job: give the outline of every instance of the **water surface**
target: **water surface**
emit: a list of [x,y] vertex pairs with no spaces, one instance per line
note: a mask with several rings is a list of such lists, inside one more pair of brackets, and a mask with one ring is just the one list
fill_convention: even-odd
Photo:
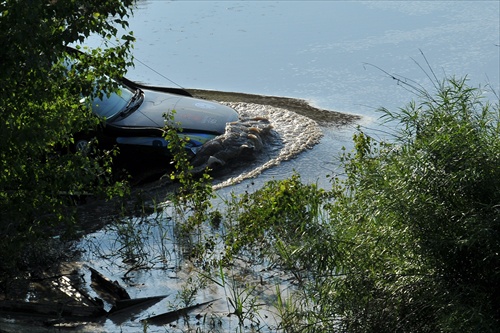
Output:
[[[500,82],[500,3],[496,1],[159,1],[140,1],[129,26],[137,39],[133,52],[137,65],[129,71],[130,78],[151,84],[300,98],[322,108],[361,115],[363,119],[359,124],[373,135],[384,138],[386,129],[379,124],[376,109],[382,106],[395,111],[416,97],[382,71],[408,79],[432,91],[431,71],[428,67],[427,62],[439,79],[448,76],[468,77],[471,85],[491,86],[495,91],[499,92]],[[273,178],[277,174],[289,174],[292,168],[313,181],[324,174],[342,146],[350,147],[353,127],[340,129],[324,128],[325,136],[319,146],[290,164],[271,171],[263,179]]]
[[[365,65],[372,64],[392,73],[401,75],[428,86],[426,75],[413,61],[417,60],[425,68],[422,51],[439,77],[446,75],[468,76],[473,84],[490,82],[498,92],[499,84],[499,1],[235,1],[142,1],[129,25],[138,39],[133,54],[137,59],[183,87],[295,97],[307,99],[321,107],[373,117],[373,108],[384,106],[392,108],[404,105],[412,95],[398,88],[392,80],[376,69]],[[171,83],[137,62],[137,67],[129,72],[132,77],[142,81],[163,84]]]
[[[189,1],[140,1],[134,17],[129,22],[137,41],[133,51],[137,65],[129,71],[129,78],[150,84],[300,98],[322,108],[363,116],[356,124],[341,127],[321,125],[323,136],[320,143],[291,160],[268,169],[256,178],[219,190],[218,194],[223,197],[234,191],[239,192],[258,187],[268,180],[287,177],[298,171],[304,180],[328,186],[326,175],[339,172],[337,158],[342,146],[351,147],[351,134],[357,124],[377,138],[392,130],[381,125],[375,109],[381,106],[394,110],[405,105],[415,96],[400,86],[383,71],[404,77],[428,89],[432,88],[430,65],[438,78],[454,75],[459,77],[468,76],[471,85],[489,85],[498,93],[500,77],[500,2],[495,1]],[[170,294],[168,301],[173,303],[181,282],[193,269],[178,255],[180,250],[170,243],[167,248],[173,266],[164,270],[154,269],[133,273],[134,296],[148,296],[158,294]],[[119,279],[124,273],[126,265],[112,267],[111,262],[120,264],[119,258],[111,256],[121,244],[110,242],[110,228],[89,236],[86,246],[100,245],[111,261],[103,261],[89,251],[87,260],[113,278]],[[136,321],[117,324],[107,320],[106,330],[131,331],[140,329],[141,325]],[[153,245],[176,238],[169,228],[164,236],[152,235]],[[222,290],[212,290],[200,296],[199,301],[224,295]],[[147,228],[149,222],[130,221],[135,228]],[[166,304],[161,304],[148,313],[165,311]],[[159,326],[150,331],[163,331]],[[493,96],[486,91],[485,96]]]

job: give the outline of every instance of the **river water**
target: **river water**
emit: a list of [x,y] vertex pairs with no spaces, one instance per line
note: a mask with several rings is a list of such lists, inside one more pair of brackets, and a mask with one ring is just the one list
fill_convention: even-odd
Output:
[[[362,116],[356,123],[348,126],[323,125],[311,128],[322,131],[321,142],[305,149],[291,160],[273,164],[255,178],[218,190],[221,196],[245,191],[252,182],[258,187],[268,180],[290,176],[294,172],[300,173],[303,179],[327,186],[325,175],[337,172],[336,157],[344,146],[351,147],[351,136],[358,125],[375,137],[383,138],[391,129],[379,123],[376,108],[383,106],[393,110],[403,106],[416,96],[399,86],[384,71],[410,79],[431,90],[432,83],[427,76],[429,71],[423,54],[438,77],[447,75],[468,76],[471,85],[489,86],[499,92],[500,34],[500,3],[496,1],[185,1],[139,1],[135,15],[130,20],[130,27],[137,39],[133,52],[137,65],[127,73],[130,79],[156,85],[289,97],[304,99],[319,108]],[[173,223],[155,223],[160,220],[170,221],[165,213],[158,212],[155,216],[147,219],[133,217],[88,236],[79,246],[84,252],[82,261],[125,285],[133,298],[168,294],[166,301],[124,320],[110,319],[81,329],[91,331],[137,332],[144,328],[139,319],[166,311],[179,300],[176,296],[195,269],[188,261],[182,261],[182,249],[176,248]],[[124,242],[137,241],[136,250],[147,249],[144,259],[151,266],[147,269],[129,273],[123,256]],[[226,321],[228,288],[212,286],[198,296],[196,303],[221,297],[221,303],[213,305],[212,311],[220,314],[219,319]],[[300,126],[287,115],[273,126],[282,134],[292,133]],[[162,332],[188,326],[149,327],[147,332]],[[268,331],[276,327],[271,310],[265,317],[269,318]],[[219,328],[234,331],[238,326],[232,321]],[[268,283],[262,294],[275,290],[274,284]],[[301,141],[303,136],[293,134],[288,142]],[[271,278],[269,272],[259,275],[266,281]],[[485,89],[485,97],[493,96]],[[96,46],[100,41],[90,41]]]
[[[382,106],[394,110],[405,105],[415,96],[400,86],[383,71],[412,80],[428,89],[432,89],[426,59],[438,77],[442,79],[445,75],[468,76],[472,85],[491,85],[494,91],[499,91],[500,71],[499,21],[500,5],[497,1],[161,1],[144,1],[138,2],[138,7],[130,21],[130,28],[137,39],[133,52],[137,67],[130,69],[128,76],[132,79],[151,84],[297,98],[303,99],[320,108],[359,115],[363,117],[358,123],[373,135],[383,137],[386,129],[379,124],[376,109]],[[323,128],[324,137],[319,145],[296,159],[262,175],[259,182],[283,175],[288,177],[294,169],[309,181],[315,181],[331,170],[333,161],[342,146],[350,147],[353,126],[341,128]]]
[[[397,88],[392,80],[373,68],[365,67],[365,63],[375,65],[389,72],[404,76],[427,86],[425,76],[412,59],[424,64],[419,51],[424,53],[439,76],[444,72],[450,75],[468,76],[473,83],[491,83],[499,90],[499,1],[211,1],[142,1],[129,25],[137,40],[134,51],[134,57],[183,87],[294,97],[306,99],[323,108],[371,116],[374,108],[381,106],[393,108],[408,102],[409,95]],[[130,76],[142,81],[169,85],[168,81],[137,63],[137,67],[130,71]]]

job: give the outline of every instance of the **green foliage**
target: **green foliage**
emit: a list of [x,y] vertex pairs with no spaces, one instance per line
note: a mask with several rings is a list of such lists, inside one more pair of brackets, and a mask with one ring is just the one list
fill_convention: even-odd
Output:
[[[279,293],[278,304],[284,331],[296,332],[493,332],[498,330],[500,307],[500,217],[498,207],[500,200],[500,106],[487,103],[480,99],[480,90],[468,87],[465,81],[452,78],[436,84],[435,96],[421,90],[420,102],[411,104],[395,113],[382,109],[384,117],[399,129],[392,142],[378,142],[361,131],[354,136],[355,150],[340,157],[346,174],[342,177],[333,178],[331,190],[324,192],[301,182],[298,176],[282,181],[273,181],[254,193],[245,195],[233,204],[228,245],[232,253],[249,253],[259,248],[271,265],[281,264],[295,274],[301,284],[288,300]],[[306,267],[308,273],[296,274]]]
[[[124,184],[119,183],[112,187],[111,168],[111,158],[114,152],[103,152],[92,157],[81,154],[60,154],[60,148],[72,146],[74,133],[99,126],[99,120],[92,116],[88,106],[80,101],[83,96],[93,97],[97,92],[111,91],[114,87],[110,77],[120,76],[131,63],[127,55],[132,45],[131,33],[116,38],[118,27],[125,28],[133,0],[112,0],[18,1],[9,0],[0,2],[0,39],[3,46],[0,52],[1,65],[0,72],[0,198],[0,281],[7,274],[14,273],[13,268],[26,268],[29,264],[22,253],[35,243],[55,234],[65,235],[70,233],[73,221],[73,211],[68,208],[74,197],[88,192],[108,195],[123,194],[125,190]],[[72,43],[82,42],[92,34],[97,34],[109,41],[116,39],[121,45],[103,49],[89,50],[91,57],[78,56],[79,64],[68,70],[61,62],[69,57],[66,46]]]
[[[322,203],[326,197],[325,192],[313,184],[307,185],[302,183],[299,175],[295,174],[289,179],[278,181],[270,181],[262,188],[253,193],[245,193],[234,201],[232,206],[234,221],[229,218],[227,224],[228,233],[226,240],[227,254],[230,256],[245,249],[248,254],[264,256],[270,255],[278,250],[283,250],[280,262],[284,268],[289,268],[295,271],[305,269],[311,265],[315,258],[309,255],[316,250],[311,245],[311,241],[323,233],[323,229],[321,216],[322,212]],[[303,264],[299,267],[295,266],[299,262]]]
[[242,281],[240,276],[227,274],[223,266],[219,266],[217,271],[213,271],[209,273],[201,273],[200,276],[208,282],[211,282],[223,289],[227,301],[229,316],[236,316],[238,320],[238,326],[235,332],[241,332],[248,331],[248,323],[253,331],[260,332],[261,324],[258,313],[259,308],[265,305],[258,302],[258,297],[259,291],[256,285]]
[[[204,278],[190,276],[182,286],[180,290],[177,292],[176,299],[180,302],[180,306],[185,308],[191,306],[195,304],[194,302],[198,294],[202,289],[206,287],[206,282]],[[179,306],[175,306],[176,308]]]
[[203,244],[209,244],[214,241],[209,237],[205,237],[201,229],[204,222],[212,222],[220,218],[216,213],[210,211],[212,207],[211,200],[214,196],[211,182],[212,178],[208,173],[208,169],[200,175],[193,172],[193,167],[190,161],[190,154],[186,148],[189,138],[182,134],[182,129],[174,120],[175,110],[172,110],[170,114],[164,114],[167,122],[165,138],[168,142],[168,147],[172,155],[172,162],[175,170],[170,174],[170,179],[178,182],[178,189],[170,195],[170,199],[173,203],[174,213],[174,219],[177,233],[180,238],[185,251],[185,255],[193,257],[202,257],[206,249]]
[[[499,281],[499,229],[497,204],[500,198],[499,159],[498,105],[483,103],[479,97],[479,90],[468,87],[465,81],[452,78],[438,85],[438,90],[432,98],[427,94],[419,104],[413,103],[395,115],[383,109],[386,120],[400,122],[400,130],[394,143],[384,143],[379,146],[363,133],[355,137],[356,153],[346,159],[347,180],[335,182],[336,202],[332,205],[331,223],[339,226],[336,234],[347,246],[342,249],[351,259],[342,258],[338,265],[347,276],[335,284],[335,289],[340,291],[345,304],[341,314],[343,327],[356,331],[439,331],[484,332],[496,330],[499,307],[497,299]],[[365,291],[353,293],[352,289]]]

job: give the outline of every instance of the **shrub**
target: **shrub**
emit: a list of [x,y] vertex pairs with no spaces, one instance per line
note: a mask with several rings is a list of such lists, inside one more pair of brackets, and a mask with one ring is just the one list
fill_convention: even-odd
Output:
[[301,183],[299,177],[269,183],[262,189],[252,194],[245,194],[238,206],[240,210],[230,225],[232,250],[242,252],[261,247],[266,248],[267,260],[281,264],[296,275],[301,270],[299,286],[288,303],[280,299],[282,317],[284,331],[317,332],[492,332],[497,330],[500,310],[500,213],[500,149],[499,105],[482,102],[479,89],[468,87],[465,79],[451,78],[437,84],[435,96],[421,90],[419,103],[413,103],[395,113],[382,109],[385,119],[397,125],[398,130],[391,142],[378,142],[361,131],[354,136],[355,150],[340,157],[346,175],[332,179],[332,188],[326,192]]

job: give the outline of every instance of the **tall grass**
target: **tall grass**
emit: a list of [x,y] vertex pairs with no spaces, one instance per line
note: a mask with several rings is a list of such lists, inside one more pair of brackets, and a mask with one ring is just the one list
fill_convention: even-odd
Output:
[[279,291],[277,305],[283,330],[289,332],[495,332],[499,322],[500,304],[497,300],[500,293],[500,217],[498,208],[500,189],[500,140],[499,105],[482,101],[479,89],[468,87],[465,79],[450,78],[435,84],[435,95],[418,88],[419,100],[396,112],[381,109],[386,120],[398,124],[398,131],[390,142],[379,142],[360,131],[354,136],[355,150],[342,155],[341,160],[346,177],[332,179],[332,189],[320,190],[313,184],[303,184],[297,174],[286,180],[270,182],[252,194],[244,194],[232,204],[230,218],[226,223],[228,234],[226,241],[228,257],[239,255],[283,269],[295,277],[296,289],[287,300]]

